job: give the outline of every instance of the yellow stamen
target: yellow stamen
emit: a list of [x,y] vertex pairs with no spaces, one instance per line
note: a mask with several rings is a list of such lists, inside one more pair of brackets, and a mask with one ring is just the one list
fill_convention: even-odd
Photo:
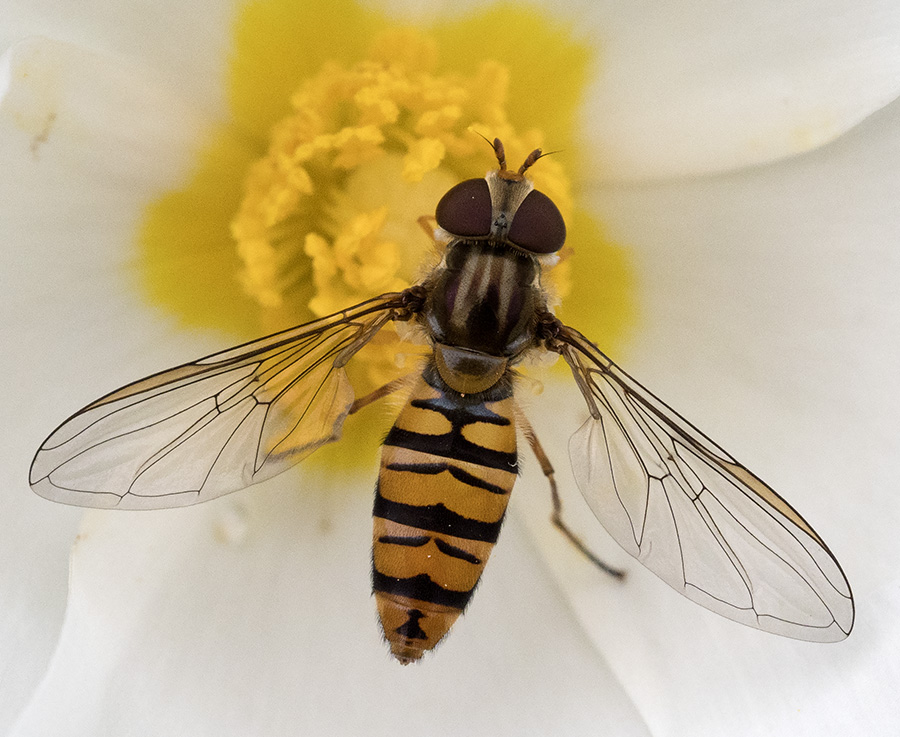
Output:
[[[313,78],[303,81],[291,98],[292,112],[273,125],[267,153],[251,167],[245,181],[245,195],[230,228],[243,266],[238,277],[247,294],[263,308],[278,307],[292,299],[299,278],[315,287],[305,306],[316,315],[328,314],[381,292],[399,290],[417,280],[416,266],[425,258],[430,244],[419,235],[409,244],[391,238],[386,228],[389,220],[429,214],[442,191],[433,186],[424,186],[434,198],[419,214],[410,211],[405,200],[391,195],[394,190],[422,184],[428,175],[440,169],[444,174],[429,181],[449,187],[460,172],[478,171],[491,163],[482,141],[468,129],[480,127],[504,138],[509,151],[522,151],[542,144],[536,131],[520,137],[507,119],[506,104],[510,72],[505,65],[486,59],[471,76],[433,71],[437,58],[434,42],[411,29],[386,32],[375,39],[368,56],[350,67],[327,61]],[[571,189],[559,162],[547,161],[540,185],[559,205],[565,216],[572,211]],[[348,189],[359,189],[362,181],[372,190],[347,198]],[[384,374],[384,366],[371,366],[375,373]]]

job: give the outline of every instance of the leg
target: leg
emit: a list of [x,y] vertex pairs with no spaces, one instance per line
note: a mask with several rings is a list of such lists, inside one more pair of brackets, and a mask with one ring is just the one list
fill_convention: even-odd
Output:
[[596,556],[565,523],[562,518],[562,504],[554,477],[554,469],[534,432],[532,427],[520,412],[519,417],[519,422],[544,474],[547,478],[551,488],[553,508],[551,516],[551,521],[582,554],[603,571],[617,579],[623,579],[625,575],[624,571],[611,567]]
[[439,240],[436,236],[437,222],[435,216],[420,216],[416,221],[428,237],[435,254],[441,256],[447,244],[447,240]]
[[436,222],[434,216],[421,216],[416,220],[419,225],[427,235],[429,239],[433,242],[435,241],[434,233]]
[[393,380],[373,391],[363,397],[356,399],[350,407],[349,414],[353,414],[368,405],[400,389],[409,380],[409,374]]

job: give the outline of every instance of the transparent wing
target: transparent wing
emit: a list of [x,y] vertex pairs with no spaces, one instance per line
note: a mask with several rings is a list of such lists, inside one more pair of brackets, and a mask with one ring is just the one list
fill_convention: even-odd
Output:
[[570,457],[579,488],[601,523],[624,548],[675,589],[704,607],[744,624],[797,639],[825,642],[845,639],[854,624],[854,606],[849,585],[836,559],[810,525],[766,484],[613,363],[579,332],[565,326],[559,335],[561,353],[568,362],[591,410],[591,416],[569,441]]
[[324,444],[337,439],[355,396],[343,366],[394,315],[394,309],[402,306],[401,295],[391,293],[345,311],[148,377],[111,393],[76,413],[55,430],[39,449],[31,466],[30,483],[36,493],[54,501],[83,506],[128,509],[154,509],[194,504],[249,486],[282,472]]

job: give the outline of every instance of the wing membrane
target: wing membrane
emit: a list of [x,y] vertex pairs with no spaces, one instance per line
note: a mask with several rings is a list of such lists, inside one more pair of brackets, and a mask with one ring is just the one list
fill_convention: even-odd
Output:
[[746,625],[798,639],[824,642],[845,639],[853,626],[854,608],[850,587],[835,557],[807,522],[766,484],[613,363],[599,349],[574,329],[564,327],[560,335],[561,349],[589,405],[591,416],[570,439],[570,455],[578,486],[598,518],[621,546],[675,589],[705,607]]
[[143,379],[107,395],[69,418],[41,445],[31,466],[30,481],[36,493],[55,501],[82,506],[149,509],[189,505],[232,492],[278,474],[325,444],[337,439],[355,396],[343,366],[352,354],[372,338],[402,304],[399,294],[391,293],[336,314]]

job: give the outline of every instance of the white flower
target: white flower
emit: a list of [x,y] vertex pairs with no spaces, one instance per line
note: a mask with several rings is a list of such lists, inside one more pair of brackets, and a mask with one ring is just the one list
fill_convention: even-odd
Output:
[[[598,175],[585,200],[613,240],[626,246],[634,265],[638,318],[617,360],[787,496],[823,535],[845,568],[859,606],[852,638],[835,646],[796,643],[741,628],[680,599],[611,544],[574,492],[564,446],[581,409],[570,386],[533,400],[535,423],[558,468],[571,522],[606,557],[630,570],[624,586],[606,580],[568,548],[546,521],[550,502],[535,464],[527,467],[506,529],[473,605],[436,655],[419,667],[400,669],[380,647],[368,582],[370,477],[300,472],[197,508],[143,514],[82,512],[49,504],[27,491],[27,467],[35,448],[67,412],[136,377],[227,346],[229,336],[182,330],[170,315],[147,305],[130,245],[145,204],[187,172],[204,136],[227,116],[224,79],[234,6],[213,0],[202,3],[113,6],[16,3],[0,32],[0,214],[4,438],[0,581],[0,731],[17,735],[50,735],[445,734],[894,734],[898,647],[898,433],[898,222],[900,109],[891,103],[900,87],[900,7],[879,2],[663,6],[538,3],[542,13],[576,25],[576,36],[600,47],[581,121],[584,160]],[[388,9],[394,18],[437,17],[446,9],[396,2]],[[310,2],[296,9],[315,23],[322,8]],[[568,408],[541,423],[541,406]],[[75,534],[68,599],[65,569]]]

